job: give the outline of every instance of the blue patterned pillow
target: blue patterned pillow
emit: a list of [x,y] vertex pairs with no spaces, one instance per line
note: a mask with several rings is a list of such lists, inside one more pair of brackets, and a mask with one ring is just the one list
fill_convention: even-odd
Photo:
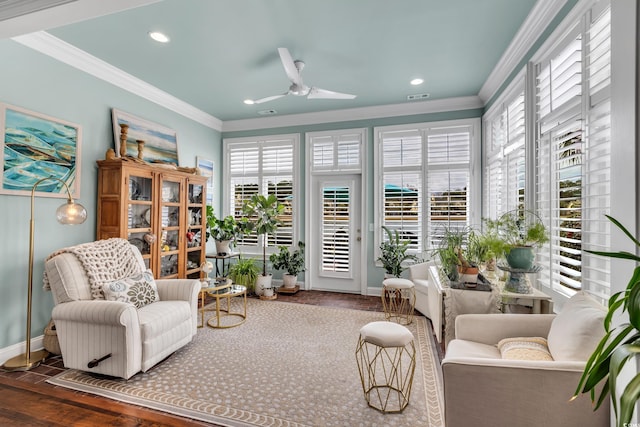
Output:
[[132,304],[138,308],[160,300],[156,285],[151,270],[147,270],[141,274],[131,277],[107,283],[102,286],[102,291],[106,300],[113,301],[119,301]]

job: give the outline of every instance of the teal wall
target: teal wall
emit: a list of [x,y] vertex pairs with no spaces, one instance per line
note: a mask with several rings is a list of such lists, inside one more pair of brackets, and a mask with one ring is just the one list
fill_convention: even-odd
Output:
[[[177,130],[179,159],[182,166],[195,166],[196,155],[214,160],[217,175],[215,181],[220,183],[221,175],[220,163],[221,141],[220,133],[155,104],[10,40],[1,40],[0,55],[2,62],[0,69],[0,102],[5,103],[78,124],[82,127],[81,158],[81,192],[79,200],[88,210],[88,220],[80,226],[62,226],[55,219],[55,211],[64,199],[37,197],[35,203],[35,252],[32,337],[39,336],[48,322],[53,304],[51,294],[42,290],[42,278],[44,259],[56,249],[84,242],[95,240],[97,172],[96,160],[103,159],[106,150],[113,147],[111,108],[116,108]],[[0,349],[25,341],[27,277],[28,269],[30,198],[23,196],[0,194],[0,296]],[[219,206],[219,191],[215,190],[214,203]]]
[[[367,172],[366,192],[367,196],[366,217],[366,224],[362,224],[367,233],[367,246],[366,250],[367,266],[367,287],[382,287],[382,281],[384,277],[384,269],[375,266],[374,247],[374,232],[369,231],[368,224],[374,223],[374,213],[373,198],[375,176],[374,171],[373,149],[374,139],[374,127],[428,122],[481,117],[482,109],[467,110],[385,118],[320,124],[290,127],[250,130],[252,131],[224,132],[223,138],[247,137],[299,133],[300,137],[299,163],[301,168],[299,188],[301,188],[302,199],[300,204],[304,213],[305,199],[305,136],[307,132],[313,132],[346,129],[367,128],[367,156],[365,160]],[[300,230],[301,240],[305,241],[304,236],[305,223],[303,219]],[[302,217],[307,218],[303,213]],[[311,243],[307,242],[307,247]]]

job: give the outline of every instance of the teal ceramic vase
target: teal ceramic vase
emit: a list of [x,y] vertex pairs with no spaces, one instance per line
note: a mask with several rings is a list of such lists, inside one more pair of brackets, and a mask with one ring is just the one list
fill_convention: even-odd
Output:
[[513,247],[509,252],[506,257],[507,262],[511,268],[525,270],[530,270],[533,268],[535,260],[535,255],[534,248],[530,246],[523,246],[521,247]]

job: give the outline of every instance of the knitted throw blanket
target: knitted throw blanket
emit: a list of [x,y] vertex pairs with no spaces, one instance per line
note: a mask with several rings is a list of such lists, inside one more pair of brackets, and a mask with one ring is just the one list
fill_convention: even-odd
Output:
[[[90,283],[92,296],[95,299],[104,299],[101,289],[102,284],[130,277],[142,273],[144,270],[135,256],[135,249],[127,240],[119,238],[111,238],[82,244],[57,250],[47,257],[46,261],[63,253],[70,253],[76,256],[86,273]],[[43,281],[45,290],[50,290],[49,282],[45,271]]]

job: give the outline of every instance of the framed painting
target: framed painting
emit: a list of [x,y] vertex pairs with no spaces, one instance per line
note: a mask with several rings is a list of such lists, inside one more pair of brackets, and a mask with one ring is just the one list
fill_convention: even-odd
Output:
[[137,141],[144,141],[143,152],[142,159],[147,162],[166,163],[179,165],[177,146],[177,136],[175,131],[171,129],[114,108],[112,114],[114,141],[116,156],[120,156],[122,125],[127,125],[126,146],[126,156],[138,157],[138,145]]
[[201,175],[208,177],[207,183],[206,196],[206,204],[212,206],[213,204],[213,183],[214,165],[213,161],[197,156],[196,159],[196,167],[199,168]]
[[[76,124],[7,104],[0,104],[0,128],[3,146],[0,155],[2,170],[0,193],[30,196],[34,185],[38,184],[34,193],[39,196],[67,198],[65,183],[69,188],[74,198],[80,195],[81,127]],[[42,178],[57,178],[39,182]]]

